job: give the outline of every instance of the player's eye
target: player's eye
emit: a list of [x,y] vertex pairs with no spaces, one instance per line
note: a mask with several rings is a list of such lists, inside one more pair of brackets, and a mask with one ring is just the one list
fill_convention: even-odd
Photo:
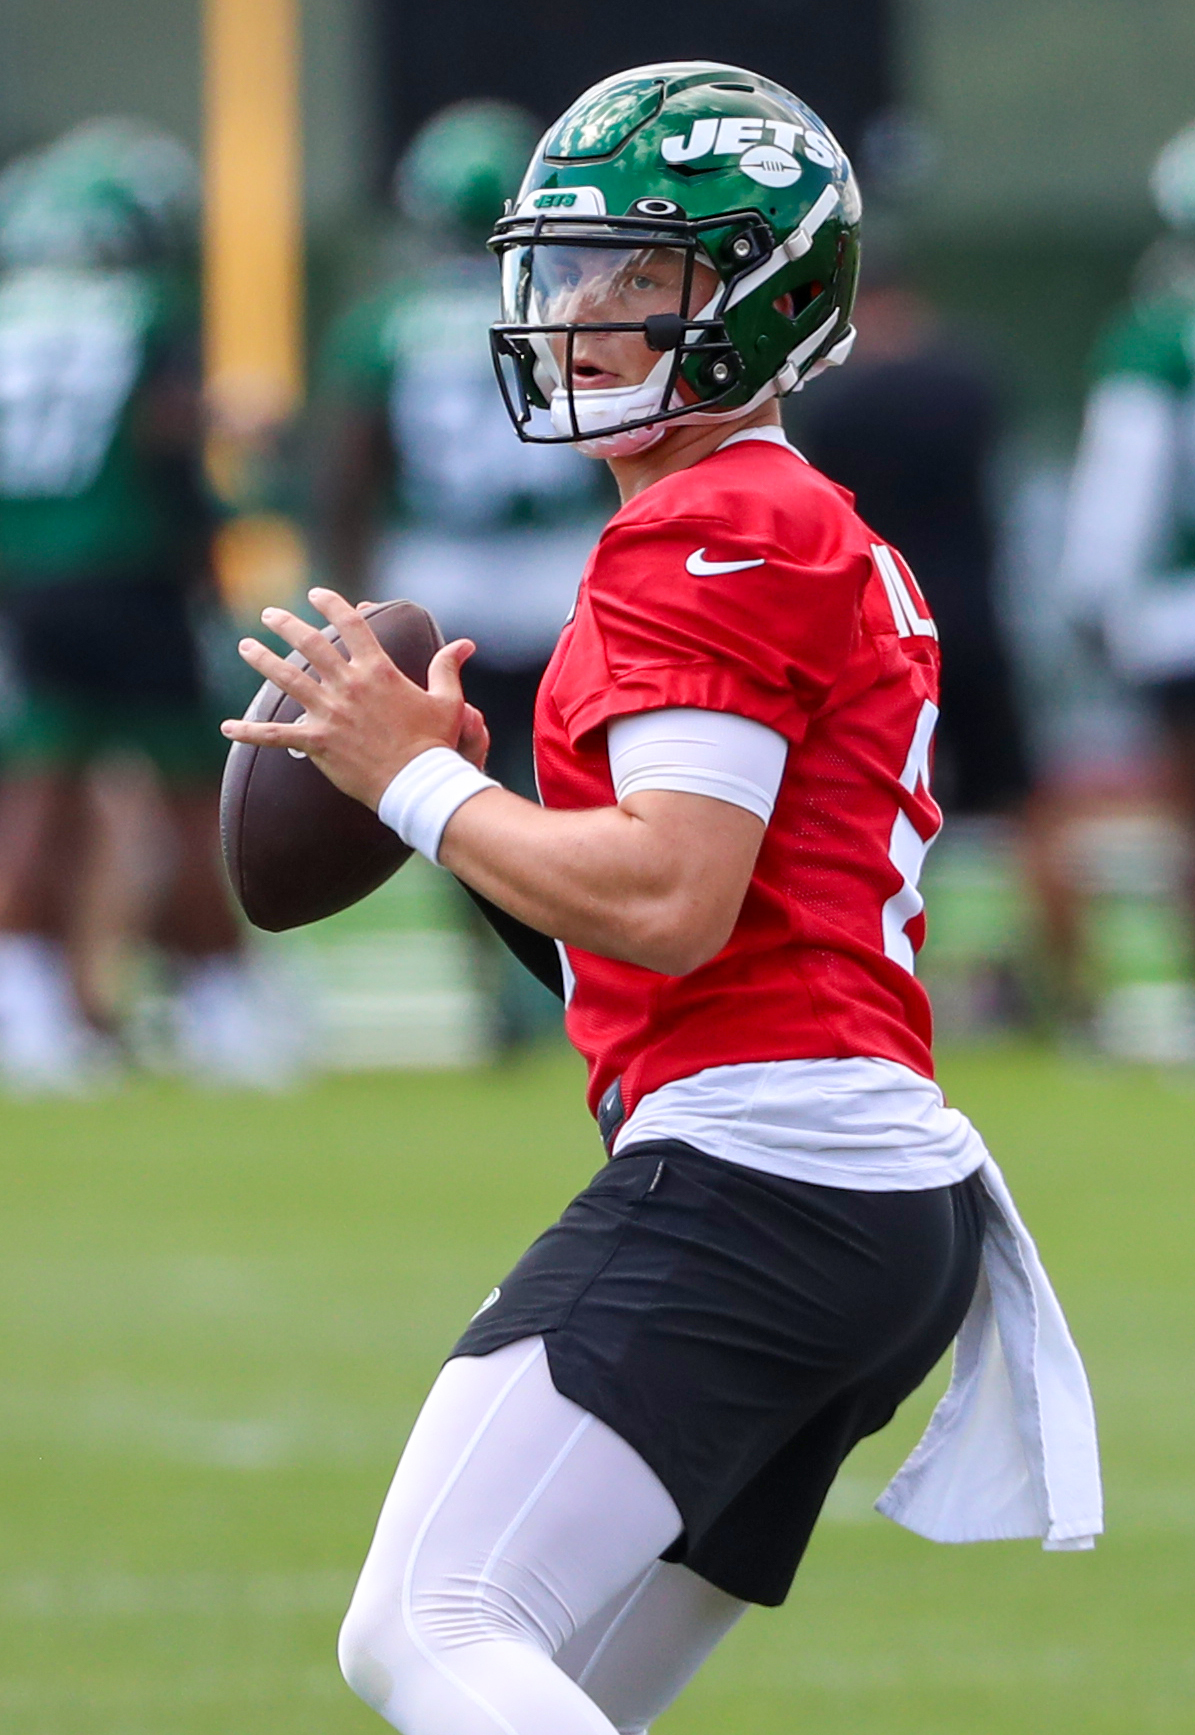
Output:
[[537,262],[536,275],[540,278],[545,292],[550,296],[575,292],[581,286],[583,279],[582,262],[574,255],[565,254],[554,259]]

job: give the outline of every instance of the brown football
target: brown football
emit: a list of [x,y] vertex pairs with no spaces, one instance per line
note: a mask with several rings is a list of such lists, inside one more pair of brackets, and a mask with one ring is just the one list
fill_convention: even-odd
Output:
[[[227,759],[221,791],[221,836],[225,863],[233,888],[250,922],[274,933],[311,923],[344,909],[374,891],[410,857],[412,851],[364,805],[336,788],[311,761],[287,749],[232,743]],[[416,603],[398,599],[369,609],[365,614],[382,647],[407,677],[425,687],[429,663],[444,641],[434,618]],[[246,720],[294,722],[302,708],[271,681],[264,683],[246,713]],[[286,661],[308,667],[300,653],[293,651]],[[340,635],[328,626],[323,635],[339,646]]]

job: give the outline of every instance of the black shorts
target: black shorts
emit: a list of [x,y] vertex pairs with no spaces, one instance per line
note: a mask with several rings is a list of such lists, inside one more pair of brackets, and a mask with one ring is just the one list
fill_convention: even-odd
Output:
[[939,723],[937,727],[934,764],[934,795],[949,814],[991,814],[1017,807],[1027,797],[1031,786],[1030,768],[1011,668],[999,644],[994,642],[980,650],[943,646]]
[[94,702],[170,703],[198,706],[205,700],[200,655],[187,590],[162,573],[74,577],[8,589],[0,599],[0,615],[5,623],[21,681],[31,689],[43,689]]
[[0,628],[15,676],[0,730],[0,751],[10,774],[77,774],[113,753],[134,752],[150,759],[167,785],[179,788],[211,786],[219,780],[228,745],[218,733],[219,714],[206,690],[200,643],[187,590],[165,573],[62,577],[38,586],[14,587],[0,595]]
[[467,700],[483,712],[492,739],[487,770],[505,787],[528,798],[536,799],[533,741],[535,703],[547,660],[509,668],[488,664],[483,657],[473,657],[465,666],[461,674]]
[[983,1210],[975,1181],[921,1192],[858,1192],[773,1177],[695,1151],[682,1143],[659,1140],[610,1161],[521,1260],[457,1343],[453,1355],[483,1355],[524,1336],[543,1335],[555,1388],[618,1432],[656,1472],[681,1511],[685,1530],[668,1554],[731,1595],[768,1606],[783,1602],[836,1471],[858,1440],[882,1427],[941,1357],[962,1324],[978,1278]]

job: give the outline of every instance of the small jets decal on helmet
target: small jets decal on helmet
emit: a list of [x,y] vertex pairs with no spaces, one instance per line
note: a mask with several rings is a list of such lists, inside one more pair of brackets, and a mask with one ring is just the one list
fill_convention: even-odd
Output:
[[592,186],[580,186],[567,189],[537,190],[527,195],[518,206],[515,216],[521,217],[559,214],[573,216],[606,215],[606,202],[602,189]]

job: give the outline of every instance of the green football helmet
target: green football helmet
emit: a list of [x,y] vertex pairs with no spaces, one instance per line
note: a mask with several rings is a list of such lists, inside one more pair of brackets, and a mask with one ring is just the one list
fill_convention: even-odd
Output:
[[134,117],[106,116],[86,121],[68,131],[45,152],[46,166],[75,183],[97,188],[116,186],[135,203],[149,224],[151,245],[161,254],[186,253],[197,247],[201,198],[201,179],[198,164],[189,149],[176,137]]
[[[502,271],[502,320],[492,328],[493,357],[507,407],[520,438],[535,443],[572,442],[592,456],[615,457],[648,447],[676,420],[739,417],[772,396],[791,392],[824,367],[845,361],[855,334],[849,322],[857,277],[861,200],[849,162],[819,117],[786,89],[751,72],[709,61],[652,64],[611,77],[586,92],[540,142],[515,202],[489,239]],[[592,334],[638,334],[661,359],[639,384],[579,386],[575,358]]]
[[8,265],[133,266],[159,262],[186,251],[196,242],[199,201],[199,172],[189,152],[177,141],[135,121],[115,119],[86,122],[45,149],[24,157],[5,171],[0,188],[0,256]]
[[111,184],[81,184],[72,177],[62,178],[46,173],[44,156],[27,163],[0,192],[0,263],[7,267],[122,267],[141,262],[151,249],[145,215],[125,190]]
[[469,99],[454,103],[436,113],[416,133],[395,171],[395,198],[402,213],[415,224],[478,245],[485,241],[505,203],[519,184],[529,154],[539,133],[539,126],[525,110],[505,101]]

